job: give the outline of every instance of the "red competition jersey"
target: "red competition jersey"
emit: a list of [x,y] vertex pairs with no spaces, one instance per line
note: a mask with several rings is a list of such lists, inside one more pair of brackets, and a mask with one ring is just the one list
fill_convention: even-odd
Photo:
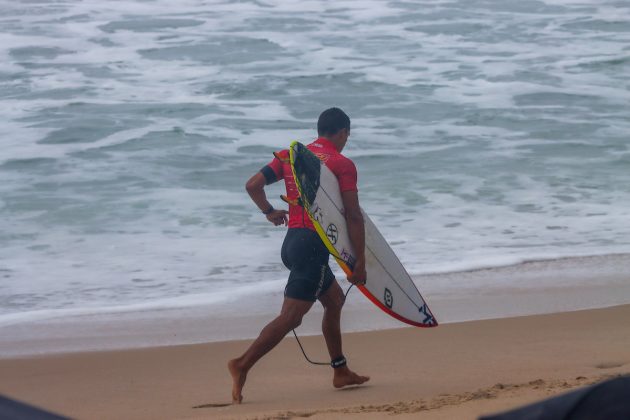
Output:
[[[334,173],[338,180],[341,192],[348,191],[358,191],[357,186],[357,172],[354,163],[349,159],[338,152],[334,144],[329,140],[325,138],[319,138],[306,147],[312,152]],[[276,157],[267,165],[263,167],[261,171],[265,177],[268,184],[284,179],[286,188],[286,195],[290,202],[295,202],[299,197],[299,193],[293,177],[289,159],[289,150],[287,149],[275,153]],[[304,228],[315,229],[307,213],[303,207],[295,204],[289,204],[289,228]]]

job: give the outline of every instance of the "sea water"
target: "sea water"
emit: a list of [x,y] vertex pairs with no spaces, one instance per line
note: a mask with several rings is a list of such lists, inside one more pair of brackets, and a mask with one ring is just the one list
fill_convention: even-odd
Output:
[[[531,260],[630,252],[630,2],[614,0],[295,1],[285,0],[237,1],[117,1],[72,0],[4,1],[0,8],[0,326],[59,316],[206,305],[218,316],[238,306],[238,296],[250,303],[246,310],[273,311],[277,308],[257,308],[270,294],[281,293],[287,274],[278,255],[285,229],[269,224],[244,191],[244,182],[293,140],[313,141],[318,114],[329,106],[341,106],[352,118],[352,134],[344,153],[358,165],[360,201],[411,273],[418,276],[513,264]],[[444,276],[428,276],[421,288],[437,293],[450,287]],[[280,209],[281,184],[267,188],[269,200]],[[468,289],[492,287],[473,275]],[[552,286],[538,281],[530,287]]]

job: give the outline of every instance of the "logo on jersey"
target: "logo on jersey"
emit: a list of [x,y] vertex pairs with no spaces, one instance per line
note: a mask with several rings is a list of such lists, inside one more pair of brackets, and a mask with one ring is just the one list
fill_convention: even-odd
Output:
[[330,156],[329,154],[321,153],[314,153],[318,158],[320,161],[325,162],[327,161]]

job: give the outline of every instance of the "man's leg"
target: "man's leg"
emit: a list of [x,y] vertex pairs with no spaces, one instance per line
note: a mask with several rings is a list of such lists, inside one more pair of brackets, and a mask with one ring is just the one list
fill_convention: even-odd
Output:
[[[324,307],[324,314],[322,322],[322,330],[331,360],[337,359],[343,356],[342,348],[341,327],[340,329],[341,311],[345,298],[342,290],[336,280],[333,280],[332,284],[326,292],[318,298]],[[369,377],[356,374],[345,365],[334,369],[333,386],[339,388],[350,385],[359,385],[369,380]]]
[[250,346],[243,355],[228,362],[228,368],[233,378],[233,386],[232,393],[233,403],[240,403],[242,400],[242,389],[245,383],[246,377],[248,372],[255,363],[278,344],[287,333],[300,325],[303,317],[309,310],[312,306],[313,302],[285,297],[280,315],[264,327],[259,336]]

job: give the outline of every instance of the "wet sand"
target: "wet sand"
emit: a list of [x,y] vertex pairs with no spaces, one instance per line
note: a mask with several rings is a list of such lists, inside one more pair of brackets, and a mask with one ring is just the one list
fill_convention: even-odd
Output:
[[[303,358],[293,338],[287,338],[251,371],[244,392],[244,403],[239,406],[230,406],[231,381],[225,365],[228,359],[241,353],[252,340],[245,340],[127,350],[62,354],[0,360],[0,393],[76,418],[164,419],[183,418],[281,418],[304,416],[320,419],[347,418],[375,419],[387,414],[396,414],[396,418],[416,418],[421,411],[423,419],[475,418],[479,415],[511,408],[615,375],[630,373],[630,305],[602,309],[446,324],[434,329],[405,328],[346,334],[344,344],[351,369],[373,377],[367,385],[340,390],[331,387],[331,368],[308,365]],[[303,337],[303,343],[312,358],[327,360],[322,337]]]

